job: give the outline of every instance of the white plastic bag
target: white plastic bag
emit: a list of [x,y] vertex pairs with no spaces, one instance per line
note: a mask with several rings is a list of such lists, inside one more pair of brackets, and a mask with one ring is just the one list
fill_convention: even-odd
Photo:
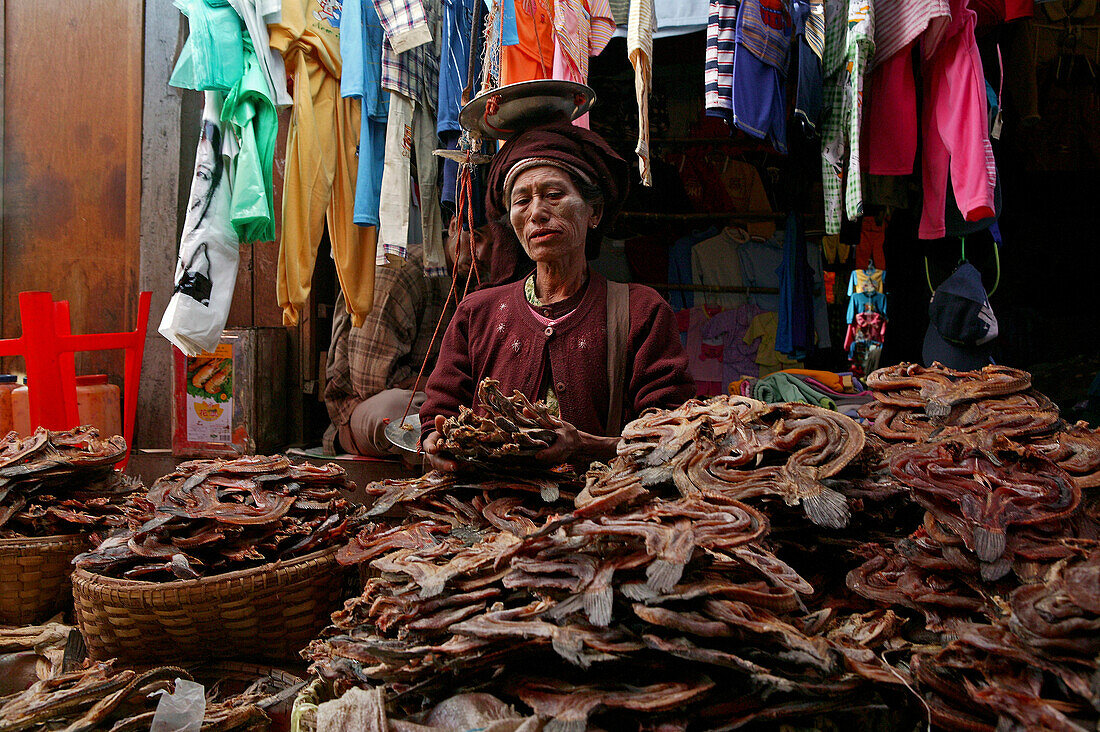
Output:
[[205,716],[205,708],[206,704],[203,685],[181,678],[175,678],[175,690],[173,694],[162,691],[150,728],[150,732],[199,732]]
[[158,329],[161,334],[190,356],[214,350],[224,329],[234,292],[239,261],[239,242],[230,221],[230,175],[224,153],[222,129],[220,118],[222,95],[216,92],[205,92],[205,105],[193,179],[175,273],[174,291]]

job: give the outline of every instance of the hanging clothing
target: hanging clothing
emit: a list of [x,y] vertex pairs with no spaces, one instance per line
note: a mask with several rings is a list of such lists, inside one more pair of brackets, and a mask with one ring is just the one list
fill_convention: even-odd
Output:
[[862,157],[864,170],[871,175],[906,176],[912,174],[916,158],[919,131],[916,92],[913,63],[913,43],[887,60],[878,64],[871,73],[867,110],[861,127],[865,145]]
[[555,38],[553,9],[549,4],[553,0],[517,0],[513,3],[518,42],[510,46],[506,35],[501,52],[500,85],[540,79],[552,78]]
[[860,238],[856,249],[855,264],[857,269],[867,269],[872,265],[880,269],[885,269],[887,265],[884,254],[884,245],[888,220],[884,218],[881,223],[873,216],[866,216],[861,220],[860,229]]
[[268,87],[268,94],[278,108],[291,105],[293,100],[287,89],[285,64],[281,53],[270,47],[270,37],[267,25],[279,22],[281,15],[281,0],[228,0],[229,4],[235,9],[244,22],[253,46],[256,51],[258,64]]
[[385,156],[380,205],[379,243],[376,264],[384,264],[386,254],[406,258],[410,236],[412,158],[415,154],[420,200],[419,218],[424,252],[424,272],[427,277],[444,276],[447,271],[442,239],[443,233],[437,158],[433,154],[437,139],[435,122],[424,107],[400,93],[391,93],[386,135]]
[[825,17],[823,0],[792,0],[792,16],[794,37],[792,48],[797,57],[796,66],[797,71],[795,99],[793,115],[805,139],[814,139],[822,112],[823,68],[822,63],[825,35]]
[[379,207],[385,151],[386,127],[388,116],[389,94],[381,88],[381,56],[384,39],[384,31],[371,0],[345,0],[341,20],[341,37],[340,44],[342,60],[341,94],[346,98],[360,99],[361,117],[354,215],[353,221],[360,226],[377,226],[379,222]]
[[[753,239],[739,247],[737,254],[744,284],[756,288],[772,288],[776,289],[780,288],[779,272],[783,258],[783,246],[779,238],[780,234],[766,240]],[[778,294],[751,293],[748,297],[748,301],[754,303],[763,310],[775,312],[779,310],[780,299]]]
[[[755,166],[745,160],[727,159],[723,164],[718,177],[729,198],[731,208],[726,210],[737,212],[769,213],[773,210],[759,172]],[[766,238],[770,237],[775,233],[776,227],[774,221],[766,220],[762,221],[747,222],[745,226],[751,236]]]
[[634,70],[635,92],[638,109],[638,140],[635,151],[638,158],[641,181],[644,186],[652,186],[652,176],[650,168],[649,129],[649,97],[652,85],[653,41],[653,34],[656,28],[656,19],[653,0],[632,0],[630,4],[627,37],[627,54]]
[[232,190],[230,208],[230,220],[241,242],[275,241],[274,213],[273,160],[278,132],[278,119],[273,100],[269,97],[269,88],[249,39],[244,39],[245,61],[244,73],[226,96],[220,113],[237,151],[231,162]]
[[754,345],[745,343],[745,336],[754,318],[762,312],[755,305],[747,304],[731,310],[726,310],[718,313],[705,322],[702,329],[702,336],[706,339],[721,339],[723,344],[722,359],[722,379],[720,393],[728,393],[730,384],[746,376],[754,377],[759,374],[759,367],[755,360],[758,348]]
[[882,293],[867,294],[862,292],[856,292],[850,296],[846,316],[846,321],[850,324],[854,323],[858,314],[862,313],[871,312],[880,313],[885,316],[887,313],[887,296]]
[[[441,51],[438,87],[437,131],[441,136],[446,132],[462,132],[458,119],[462,104],[461,97],[468,80],[470,49],[470,40],[475,4],[481,0],[442,0]],[[477,56],[478,63],[475,67],[475,76],[480,70],[480,56]],[[476,83],[470,97],[477,95]]]
[[885,341],[886,319],[883,313],[868,311],[857,314],[853,323],[849,325],[848,331],[844,345],[845,351],[851,353],[853,343],[857,341],[870,341],[881,344]]
[[188,18],[189,33],[169,81],[169,85],[194,90],[227,92],[244,74],[244,55],[242,30],[240,17],[234,9],[226,4],[212,5],[200,0],[181,0],[176,3],[182,14]]
[[361,325],[373,302],[375,228],[360,228],[353,223],[354,196],[357,171],[356,149],[359,135],[359,104],[339,95],[339,78],[342,70],[339,42],[338,17],[334,17],[330,4],[312,0],[284,0],[280,22],[269,27],[272,47],[280,50],[293,81],[294,113],[288,135],[284,181],[282,221],[277,279],[277,298],[283,309],[283,324],[293,326],[299,322],[299,312],[308,299],[317,251],[326,220],[338,277],[354,327]]
[[792,358],[804,358],[815,346],[814,312],[812,286],[813,274],[808,262],[806,242],[796,215],[792,214],[787,218],[782,261],[778,272],[779,286],[779,319],[777,327],[776,350]]
[[[615,26],[608,0],[553,0],[554,32],[553,78],[587,84],[588,78],[589,57],[598,56],[608,44],[615,30]],[[573,121],[576,125],[589,128],[588,113]]]
[[844,214],[850,220],[857,220],[863,213],[860,164],[860,127],[862,119],[864,80],[874,49],[874,5],[872,0],[826,0],[826,40],[823,64],[825,77],[824,106],[822,129],[822,163],[825,221],[826,233],[838,234]]
[[802,362],[791,359],[775,350],[779,315],[775,312],[765,311],[754,317],[743,339],[747,346],[759,341],[755,361],[759,367],[759,375],[763,377],[785,368],[802,368]]
[[[441,0],[399,0],[374,0],[386,36],[382,56],[382,88],[391,92],[387,122],[384,162],[381,186],[376,264],[385,264],[387,255],[406,257],[410,238],[410,181],[412,177],[412,155],[416,157],[417,182],[420,194],[420,222],[425,277],[443,276],[447,270],[443,242],[439,165],[432,152],[437,147],[436,112],[439,90],[441,38]],[[419,43],[399,52],[410,37]],[[420,31],[421,21],[428,30],[427,40]]]
[[966,221],[977,221],[995,215],[996,168],[988,133],[986,83],[974,34],[975,13],[966,6],[966,0],[951,0],[952,20],[938,49],[924,64],[923,137],[922,165],[923,205],[918,235],[922,239],[942,238],[945,234],[946,190],[949,178],[956,201]]
[[784,82],[793,28],[787,4],[776,0],[715,0],[711,5],[711,23],[708,27],[708,65],[704,67],[707,86],[707,115],[723,118],[731,127],[735,127],[758,139],[766,139],[781,153],[786,153],[786,102]]
[[382,53],[382,89],[400,93],[424,106],[434,119],[438,95],[438,79],[440,64],[440,4],[441,0],[372,0],[386,36]]
[[[697,231],[676,241],[669,249],[668,283],[672,285],[677,284],[692,285],[692,254],[694,246],[700,242],[713,237],[720,233],[716,227],[711,227],[703,231]],[[668,298],[673,311],[694,307],[694,291],[686,289],[684,290],[670,290]]]
[[891,59],[919,39],[925,58],[935,52],[952,17],[952,11],[948,0],[892,0],[876,4],[874,36],[875,51],[872,63],[875,67]]
[[[748,234],[743,229],[728,227],[716,236],[698,243],[692,248],[692,280],[697,285],[735,287],[740,287],[744,285],[738,249],[749,241]],[[709,306],[726,309],[735,308],[746,303],[745,293],[724,293],[700,292],[695,299]]]
[[881,293],[885,293],[885,271],[880,269],[874,269],[866,270],[853,270],[849,280],[848,291],[849,297],[859,292],[867,294]]
[[720,333],[703,334],[709,321],[723,312],[719,307],[697,306],[690,309],[677,312],[675,318],[688,360],[688,370],[695,382],[697,395],[703,397],[715,396],[723,392],[723,363],[724,343]]

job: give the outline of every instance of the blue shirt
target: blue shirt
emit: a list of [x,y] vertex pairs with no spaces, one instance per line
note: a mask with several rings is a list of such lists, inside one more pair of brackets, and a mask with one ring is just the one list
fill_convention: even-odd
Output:
[[[718,235],[720,231],[715,227],[711,227],[703,232],[695,232],[676,241],[669,250],[669,260],[668,281],[669,285],[682,284],[689,287],[693,284],[691,251],[695,244]],[[669,290],[669,301],[673,310],[689,309],[694,306],[694,290]]]
[[345,97],[362,99],[361,126],[358,150],[358,167],[353,222],[362,226],[378,225],[382,173],[384,166],[386,127],[388,117],[389,93],[381,88],[381,58],[384,32],[372,0],[345,0],[341,21],[340,48],[342,59],[341,95]]
[[[476,0],[442,0],[443,18],[441,40],[441,55],[438,93],[437,130],[439,134],[450,131],[457,132],[461,130],[458,119],[461,106],[461,95],[467,83],[470,51],[470,37]],[[475,73],[480,73],[479,68],[475,68]]]

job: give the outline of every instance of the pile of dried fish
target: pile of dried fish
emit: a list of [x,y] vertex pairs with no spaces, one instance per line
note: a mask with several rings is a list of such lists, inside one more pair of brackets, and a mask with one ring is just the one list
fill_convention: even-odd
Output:
[[517,390],[512,397],[504,396],[499,387],[499,382],[490,378],[484,378],[477,388],[477,401],[484,415],[462,405],[458,416],[447,419],[442,430],[441,449],[460,459],[473,460],[511,458],[524,455],[531,455],[549,446],[554,438],[554,430],[561,425],[543,402],[532,403]]
[[101,438],[95,428],[85,426],[66,431],[49,431],[41,427],[24,439],[12,431],[0,443],[0,538],[69,534],[125,525],[123,507],[128,496],[140,488],[141,484],[113,468],[125,456],[126,447],[122,437]]
[[905,363],[874,372],[866,379],[874,400],[860,408],[859,414],[870,422],[870,430],[884,439],[917,442],[969,433],[980,433],[1018,438],[1050,432],[1060,426],[1058,408],[1046,397],[1030,388],[1030,375],[1020,370],[991,365],[979,371],[960,372],[935,364],[927,368],[912,364]]
[[1071,475],[1049,459],[1038,446],[1020,445],[1006,438],[966,435],[950,440],[895,448],[890,464],[895,477],[910,487],[912,499],[925,509],[923,523],[912,534],[888,544],[866,544],[857,551],[866,561],[847,575],[848,588],[880,607],[888,607],[902,614],[919,613],[924,630],[936,633],[940,642],[911,647],[907,668],[933,723],[948,729],[989,730],[1014,728],[1079,730],[1096,728],[1100,710],[1095,684],[1100,677],[1100,495],[1085,496]]
[[215,575],[300,556],[341,542],[347,532],[356,530],[358,520],[340,491],[348,486],[345,470],[333,464],[321,468],[308,464],[293,464],[284,456],[259,456],[225,460],[197,460],[181,464],[175,471],[157,480],[144,499],[136,499],[128,527],[105,538],[97,548],[74,559],[75,566],[99,574],[130,579],[165,581]]
[[816,406],[799,403],[769,405],[742,397],[729,396],[701,402],[693,400],[674,410],[649,412],[625,428],[618,456],[605,471],[590,471],[588,485],[577,501],[579,511],[605,510],[626,501],[637,500],[646,495],[646,486],[672,483],[682,498],[715,500],[777,499],[789,506],[800,505],[813,523],[830,528],[846,527],[850,514],[845,497],[823,482],[841,472],[861,455],[866,441],[860,424],[845,416]]
[[[380,501],[371,511],[377,517],[340,552],[342,562],[362,562],[370,569],[363,593],[334,615],[334,625],[305,652],[316,672],[342,686],[382,684],[397,700],[484,687],[523,702],[562,729],[584,729],[589,717],[615,720],[650,718],[678,726],[692,720],[719,726],[733,719],[778,718],[865,704],[872,683],[904,689],[888,665],[851,638],[860,628],[883,621],[881,615],[862,617],[830,610],[809,612],[815,588],[773,550],[768,519],[755,504],[801,504],[812,518],[823,513],[804,506],[823,494],[846,509],[845,498],[820,482],[841,472],[863,452],[863,430],[845,417],[808,405],[768,405],[739,397],[722,397],[705,402],[692,401],[677,410],[650,413],[625,428],[618,459],[590,470],[584,490],[572,501],[538,502],[521,480],[494,480],[475,487],[439,473],[370,487]],[[746,698],[730,706],[724,689],[744,689]],[[385,522],[381,516],[401,508],[402,520]],[[800,513],[786,512],[785,519],[809,525]]]
[[[86,730],[109,730],[113,732],[127,732],[150,729],[160,690],[172,692],[177,678],[192,680],[191,674],[178,667],[159,667],[141,672],[126,669],[116,670],[114,660],[94,664],[84,669],[38,681],[26,690],[0,699],[0,732],[64,729],[68,732],[82,732]],[[203,732],[267,728],[271,721],[258,704],[264,698],[262,694],[250,690],[224,699],[208,698],[202,728]]]
[[[731,729],[750,723],[826,715],[840,727],[911,728],[924,719],[950,729],[1096,729],[1100,714],[1096,685],[1100,675],[1100,498],[1082,487],[1100,464],[1095,432],[1081,426],[1021,443],[993,430],[950,430],[918,441],[888,444],[841,415],[803,404],[768,405],[739,397],[722,397],[643,415],[625,428],[616,459],[588,470],[583,490],[546,491],[514,475],[471,483],[442,473],[370,486],[372,521],[340,551],[341,561],[363,565],[365,590],[333,616],[333,625],[304,652],[316,673],[342,687],[380,687],[395,714],[423,708],[456,691],[485,691],[532,710],[557,730],[579,730],[591,724],[612,728]],[[997,368],[892,387],[896,397],[938,404],[929,420],[1025,393],[1030,381],[1023,372]]]

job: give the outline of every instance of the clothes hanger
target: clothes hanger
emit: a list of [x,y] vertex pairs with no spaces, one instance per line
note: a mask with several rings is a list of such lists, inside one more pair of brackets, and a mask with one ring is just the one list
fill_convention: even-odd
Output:
[[[995,267],[995,278],[993,286],[987,293],[987,297],[992,297],[998,288],[1001,275],[1001,267],[999,255],[999,245],[995,242],[993,248]],[[955,269],[968,262],[966,255],[966,236],[960,237],[960,258],[957,263]],[[931,293],[935,295],[935,288],[932,286],[930,274],[927,254],[924,254],[924,266],[926,277],[926,282]]]

